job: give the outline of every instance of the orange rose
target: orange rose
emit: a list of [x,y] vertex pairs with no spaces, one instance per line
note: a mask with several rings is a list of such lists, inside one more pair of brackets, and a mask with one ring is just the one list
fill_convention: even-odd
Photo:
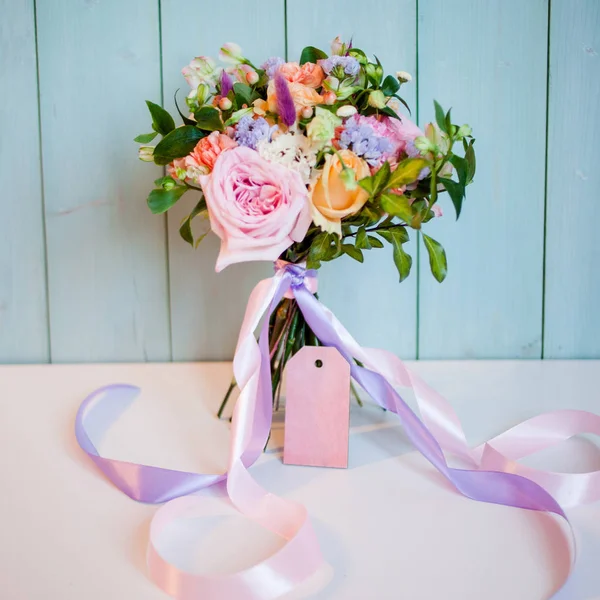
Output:
[[345,166],[354,170],[356,181],[370,175],[369,165],[350,150],[343,149],[337,154],[327,155],[322,172],[316,182],[310,186],[310,201],[313,219],[314,223],[325,231],[341,234],[341,218],[357,213],[364,205],[368,198],[368,193],[359,186],[352,190],[348,189],[340,176],[343,168],[340,160],[340,156]]
[[[297,114],[299,114],[304,107],[311,107],[323,102],[323,97],[312,88],[301,83],[295,82],[288,82],[288,86],[292,97]],[[272,79],[269,83],[267,91],[267,98],[268,110],[273,113],[277,113],[277,100],[274,82]]]
[[309,87],[314,88],[320,87],[325,77],[325,75],[321,67],[316,64],[308,62],[301,66],[295,62],[288,62],[279,67],[279,71],[289,83],[300,83]]

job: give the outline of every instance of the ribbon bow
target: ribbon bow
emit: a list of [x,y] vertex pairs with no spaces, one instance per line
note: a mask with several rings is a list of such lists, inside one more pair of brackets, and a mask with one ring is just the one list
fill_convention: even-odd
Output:
[[[283,297],[294,297],[305,320],[322,344],[335,347],[350,364],[352,378],[382,407],[398,415],[406,434],[418,451],[464,495],[475,500],[552,513],[568,522],[562,507],[592,502],[600,499],[600,472],[565,474],[536,470],[517,463],[518,459],[581,433],[600,433],[600,416],[585,411],[567,410],[550,412],[525,421],[477,448],[470,448],[456,414],[446,400],[406,367],[398,357],[383,350],[361,348],[332,312],[315,298],[317,274],[299,265],[276,261],[274,277],[259,282],[250,295],[233,362],[234,374],[241,392],[233,413],[228,471],[221,475],[197,474],[103,458],[88,435],[89,424],[114,421],[137,396],[140,389],[129,385],[111,385],[95,391],[82,403],[76,417],[75,431],[78,442],[99,468],[118,488],[135,500],[152,503],[166,503],[153,518],[148,549],[148,563],[151,577],[163,590],[180,600],[211,598],[222,600],[273,600],[289,592],[316,572],[325,563],[306,510],[301,504],[268,493],[252,477],[248,469],[260,456],[268,438],[272,419],[272,398],[268,335],[269,317]],[[229,498],[241,513],[283,537],[286,543],[269,558],[245,570],[229,575],[212,576],[198,575],[180,570],[160,556],[154,545],[160,532],[170,521],[190,514],[204,499],[189,495],[225,479]],[[421,421],[398,393],[397,387],[413,388],[421,415]],[[444,452],[458,456],[470,465],[469,470],[449,467]],[[574,545],[571,531],[571,569],[574,562]],[[257,343],[254,333],[265,315]]]

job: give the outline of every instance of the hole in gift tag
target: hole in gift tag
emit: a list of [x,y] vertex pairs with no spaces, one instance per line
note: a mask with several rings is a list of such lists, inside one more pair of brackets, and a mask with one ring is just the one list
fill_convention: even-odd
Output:
[[286,370],[286,401],[284,447],[284,463],[299,465],[346,468],[348,464],[350,374],[350,365],[335,348],[325,347],[305,346],[289,360]]

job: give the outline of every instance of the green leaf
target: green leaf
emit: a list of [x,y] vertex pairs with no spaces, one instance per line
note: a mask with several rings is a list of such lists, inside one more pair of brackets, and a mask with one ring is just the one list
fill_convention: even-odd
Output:
[[460,184],[467,185],[468,169],[468,164],[466,159],[454,154],[450,158],[450,162],[456,169]]
[[387,161],[382,164],[380,169],[372,176],[361,179],[358,183],[364,190],[368,192],[371,197],[375,197],[387,187],[391,172],[389,163]]
[[357,232],[355,244],[356,248],[365,249],[371,249],[371,244],[368,238],[366,231],[364,227],[360,227]]
[[307,269],[318,269],[321,265],[321,261],[329,261],[336,257],[339,253],[339,236],[326,232],[320,232],[314,239],[309,250],[307,262]]
[[153,132],[151,133],[138,135],[134,140],[135,142],[143,144],[146,144],[152,141],[158,134],[157,132]]
[[170,132],[175,129],[175,124],[173,119],[167,111],[160,106],[150,101],[146,101],[146,103],[153,119],[153,129],[157,132],[163,135],[167,135]]
[[395,237],[393,244],[393,259],[399,274],[399,282],[402,282],[409,276],[412,265],[412,257],[404,251],[402,244],[398,242]]
[[456,214],[456,218],[459,218],[462,206],[463,199],[465,194],[465,190],[464,186],[460,182],[456,182],[448,178],[444,178],[440,177],[438,181],[443,184],[449,195],[452,201],[455,208]]
[[376,230],[376,233],[389,243],[394,243],[394,239],[398,238],[397,239],[399,243],[405,243],[409,241],[409,235],[404,225],[399,225],[387,229]]
[[439,128],[445,133],[449,133],[446,123],[446,115],[440,104],[434,100],[435,116],[436,122]]
[[396,94],[395,93],[393,97],[397,98],[404,106],[407,110],[410,116],[411,115],[412,117],[412,112],[409,106],[405,100],[403,98]]
[[431,271],[436,280],[441,283],[445,278],[447,274],[447,260],[445,251],[441,244],[432,238],[424,234],[423,235],[423,240],[428,252]]
[[367,238],[372,248],[382,248],[385,246],[384,245],[379,239],[374,236],[368,234]]
[[348,55],[353,57],[357,59],[358,62],[362,65],[363,65],[367,64],[368,60],[367,56],[366,56],[365,52],[360,49],[356,48],[350,48],[352,49],[348,50]]
[[475,154],[473,146],[475,140],[471,140],[471,141],[465,150],[465,159],[467,163],[467,184],[471,183],[474,177],[476,170],[476,163]]
[[185,156],[191,152],[199,140],[204,137],[204,133],[194,126],[186,125],[175,129],[164,137],[155,148],[154,153],[154,162],[159,165],[165,165],[177,158]]
[[224,125],[221,118],[221,113],[217,108],[209,106],[203,106],[194,113],[198,128],[208,131],[224,131]]
[[427,167],[429,163],[425,158],[407,158],[399,163],[397,167],[392,174],[388,182],[388,188],[394,189],[415,182],[423,168]]
[[320,59],[327,59],[327,54],[321,50],[315,47],[311,46],[306,46],[302,51],[300,59],[300,66],[308,62],[315,63]]
[[252,105],[253,101],[260,97],[259,94],[248,85],[240,82],[236,82],[233,86],[233,89],[238,106],[240,109],[244,103],[245,104],[250,107]]
[[176,186],[167,190],[163,188],[155,189],[151,191],[148,197],[147,202],[150,209],[153,214],[161,214],[165,212],[175,204],[188,189],[187,187],[181,186]]
[[383,81],[381,89],[386,96],[392,96],[399,90],[400,86],[398,79],[391,75],[387,75]]
[[386,193],[381,196],[381,206],[384,211],[390,215],[397,217],[410,224],[414,215],[414,211],[410,199],[403,195],[390,193]]
[[198,215],[207,210],[207,205],[203,196],[192,211],[189,216],[185,219],[180,227],[179,232],[182,238],[191,245],[194,246],[194,239],[192,230],[191,225],[192,220]]
[[379,109],[379,112],[396,119],[401,120],[400,116],[390,107],[386,106],[381,109]]
[[167,188],[172,187],[176,185],[176,181],[170,176],[164,176],[154,181],[154,185],[157,187],[163,187]]
[[361,263],[364,261],[363,253],[360,249],[351,244],[342,244],[342,251],[349,256],[355,260]]
[[177,110],[181,118],[185,125],[195,125],[195,121],[185,116],[180,109],[177,100],[177,94],[179,90],[179,89],[175,91],[174,98],[174,102]]

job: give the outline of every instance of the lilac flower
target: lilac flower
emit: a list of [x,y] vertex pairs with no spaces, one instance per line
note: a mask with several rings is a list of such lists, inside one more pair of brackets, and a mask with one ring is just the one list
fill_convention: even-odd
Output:
[[235,138],[239,145],[248,147],[255,150],[257,149],[257,145],[260,140],[270,137],[271,132],[271,128],[266,120],[261,117],[255,120],[251,116],[247,115],[241,118],[237,126],[235,134]]
[[352,76],[358,75],[360,69],[360,65],[354,57],[333,55],[326,59],[320,60],[319,63],[326,74],[330,73],[334,70],[340,70],[347,75]]
[[282,74],[278,71],[276,71],[274,79],[278,113],[282,121],[287,127],[291,127],[294,123],[296,119],[296,111],[293,99],[286,80]]
[[261,69],[265,71],[269,79],[273,78],[277,70],[281,65],[285,64],[285,59],[278,57],[270,57],[261,65]]
[[233,82],[231,77],[227,74],[225,70],[221,70],[220,87],[221,96],[226,97],[233,87]]
[[384,154],[391,152],[393,149],[391,141],[384,137],[378,136],[370,125],[358,123],[354,121],[348,121],[340,137],[339,143],[341,148],[350,149],[357,155],[362,156],[365,161],[372,166],[379,166]]

